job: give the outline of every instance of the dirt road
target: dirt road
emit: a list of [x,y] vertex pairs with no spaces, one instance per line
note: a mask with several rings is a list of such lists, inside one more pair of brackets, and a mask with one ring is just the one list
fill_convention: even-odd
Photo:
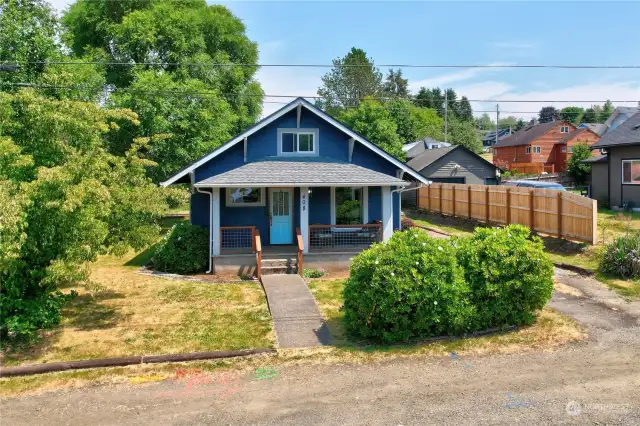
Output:
[[433,424],[640,424],[640,329],[635,304],[621,309],[599,300],[557,292],[550,303],[553,308],[574,316],[590,330],[590,340],[551,352],[461,358],[454,355],[438,359],[405,359],[365,365],[311,365],[268,368],[240,376],[232,374],[207,376],[195,375],[176,380],[144,385],[97,387],[9,399],[2,402],[2,422],[7,425],[24,424],[178,424],[375,424],[398,425]]

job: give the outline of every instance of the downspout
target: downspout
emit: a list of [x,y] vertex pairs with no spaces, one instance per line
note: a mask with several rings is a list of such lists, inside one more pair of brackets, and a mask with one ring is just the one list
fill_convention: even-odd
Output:
[[212,246],[211,248],[212,243],[213,213],[211,210],[212,208],[212,192],[201,191],[199,187],[194,187],[196,192],[209,195],[209,208],[210,212],[209,219],[210,224],[209,229],[210,230],[209,235],[209,268],[206,273],[211,275],[212,271]]

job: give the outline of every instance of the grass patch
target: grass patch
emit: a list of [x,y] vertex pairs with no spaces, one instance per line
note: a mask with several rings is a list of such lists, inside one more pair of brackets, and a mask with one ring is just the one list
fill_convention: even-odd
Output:
[[444,215],[424,210],[406,210],[404,212],[407,217],[414,221],[417,225],[441,230],[453,235],[460,236],[467,236],[471,235],[476,227],[485,227],[485,224],[474,221],[456,217]]
[[132,262],[141,254],[131,253],[123,258],[104,256],[92,265],[91,282],[86,286],[73,287],[79,294],[63,309],[63,320],[59,326],[45,333],[37,344],[27,347],[14,348],[4,354],[4,365],[12,365],[125,356],[273,347],[272,327],[264,293],[258,284],[250,282],[234,284],[213,284],[183,281],[172,281],[150,276],[136,274],[139,262]]

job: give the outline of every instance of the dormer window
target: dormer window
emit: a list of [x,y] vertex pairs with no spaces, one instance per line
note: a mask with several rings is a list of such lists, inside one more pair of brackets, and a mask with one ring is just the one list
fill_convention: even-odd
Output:
[[563,133],[569,133],[569,126],[561,126],[560,128],[560,132]]
[[318,155],[318,137],[319,133],[318,129],[302,129],[297,128],[293,129],[278,129],[278,156],[314,156]]

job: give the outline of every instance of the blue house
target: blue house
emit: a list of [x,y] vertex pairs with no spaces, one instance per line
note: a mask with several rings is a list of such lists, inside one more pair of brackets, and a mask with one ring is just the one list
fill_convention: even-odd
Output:
[[258,235],[265,253],[296,253],[300,234],[306,265],[330,266],[341,262],[344,258],[377,242],[389,239],[394,231],[400,228],[400,191],[428,181],[419,173],[303,99],[298,98],[163,182],[162,186],[178,183],[189,183],[192,189],[190,212],[191,223],[209,228],[212,272],[229,271],[237,267],[237,273],[246,273],[255,265],[256,239]]

